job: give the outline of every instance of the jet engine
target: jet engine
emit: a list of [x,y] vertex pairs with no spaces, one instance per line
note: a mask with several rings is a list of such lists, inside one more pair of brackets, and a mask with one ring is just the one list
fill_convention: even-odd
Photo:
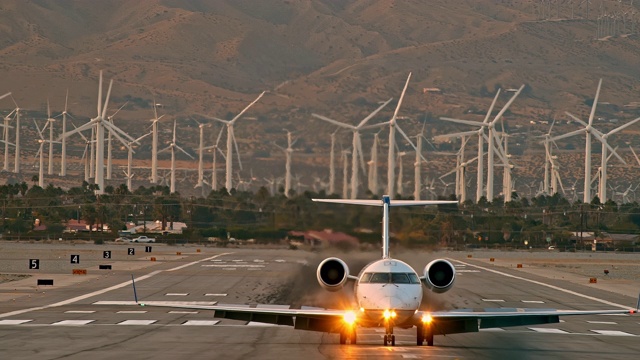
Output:
[[455,268],[449,261],[442,259],[438,259],[429,263],[424,269],[424,279],[426,286],[434,292],[439,293],[443,293],[449,290],[453,286],[455,279]]
[[348,280],[349,270],[345,262],[338,258],[333,257],[323,260],[319,265],[317,271],[317,278],[320,285],[325,289],[332,292],[340,290]]

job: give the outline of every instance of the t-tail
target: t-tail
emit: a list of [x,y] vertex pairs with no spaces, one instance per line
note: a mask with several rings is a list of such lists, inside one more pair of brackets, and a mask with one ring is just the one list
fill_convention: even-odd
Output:
[[421,206],[432,205],[453,204],[457,204],[459,201],[437,200],[392,200],[389,195],[384,195],[381,200],[333,199],[312,199],[313,201],[318,202],[334,203],[355,205],[380,206],[383,208],[382,230],[382,258],[385,259],[389,258],[389,207],[408,206]]

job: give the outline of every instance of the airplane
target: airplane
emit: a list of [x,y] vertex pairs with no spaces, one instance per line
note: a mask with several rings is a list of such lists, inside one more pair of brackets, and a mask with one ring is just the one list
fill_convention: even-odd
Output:
[[[350,274],[347,264],[339,258],[331,257],[324,260],[319,264],[316,274],[320,286],[329,291],[335,292],[341,289],[349,282],[354,282],[354,292],[356,307],[352,309],[324,309],[314,308],[288,309],[253,308],[240,305],[187,305],[147,304],[153,306],[214,311],[214,317],[291,326],[298,329],[340,334],[340,344],[357,344],[357,327],[381,327],[385,328],[384,346],[395,346],[394,328],[416,328],[416,345],[421,346],[426,341],[428,346],[434,346],[434,335],[477,332],[481,329],[489,328],[558,323],[560,315],[635,314],[640,306],[640,297],[635,309],[625,310],[602,310],[588,311],[545,309],[511,309],[507,308],[482,311],[463,309],[430,312],[421,310],[423,285],[433,293],[444,293],[453,287],[456,275],[455,267],[447,259],[436,259],[426,265],[421,276],[407,263],[391,257],[389,253],[389,212],[391,207],[456,204],[457,201],[392,200],[386,195],[379,200],[311,199],[317,202],[383,207],[382,233],[382,257],[364,267],[357,276]],[[144,302],[138,303],[133,279],[135,302],[144,307]]]

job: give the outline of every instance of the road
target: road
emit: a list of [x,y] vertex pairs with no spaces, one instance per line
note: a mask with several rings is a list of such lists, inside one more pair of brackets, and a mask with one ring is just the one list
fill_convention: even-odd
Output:
[[[640,351],[640,316],[606,316],[566,317],[558,324],[486,330],[478,333],[436,336],[434,347],[416,347],[414,330],[396,330],[397,347],[381,347],[383,332],[379,329],[359,329],[357,346],[338,345],[338,335],[300,331],[285,327],[216,319],[208,312],[146,306],[109,305],[113,302],[132,301],[131,273],[136,277],[137,293],[142,302],[216,304],[258,304],[308,301],[315,305],[332,303],[332,294],[321,291],[315,279],[315,267],[321,256],[301,251],[204,248],[200,253],[193,248],[183,249],[181,256],[175,256],[175,248],[155,246],[154,253],[120,259],[115,255],[112,270],[89,269],[86,280],[69,282],[67,286],[34,288],[25,285],[39,277],[19,281],[14,289],[7,283],[0,285],[0,293],[6,300],[0,302],[0,354],[9,359],[111,359],[124,358],[147,359],[331,359],[336,358],[369,359],[388,358],[483,359],[508,358],[529,359],[547,358],[562,359],[635,359]],[[485,261],[466,258],[466,253],[440,254],[451,259],[459,271],[454,289],[444,294],[427,294],[433,309],[515,307],[577,309],[614,309],[635,304],[634,298],[556,279],[552,280],[516,269],[492,267]],[[408,261],[418,269],[439,254],[415,254]],[[367,257],[373,259],[377,254],[366,254],[358,257],[351,272],[356,272]],[[96,250],[83,255],[86,259],[102,254]],[[163,259],[148,265],[151,254]],[[125,249],[115,248],[114,254]]]

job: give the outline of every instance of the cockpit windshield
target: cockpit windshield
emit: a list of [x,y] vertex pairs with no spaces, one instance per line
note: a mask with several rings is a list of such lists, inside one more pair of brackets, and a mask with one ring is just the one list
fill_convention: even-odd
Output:
[[390,273],[364,273],[359,282],[361,283],[384,284],[392,283],[395,284],[420,284],[420,281],[418,277],[415,273],[405,273],[394,272]]

